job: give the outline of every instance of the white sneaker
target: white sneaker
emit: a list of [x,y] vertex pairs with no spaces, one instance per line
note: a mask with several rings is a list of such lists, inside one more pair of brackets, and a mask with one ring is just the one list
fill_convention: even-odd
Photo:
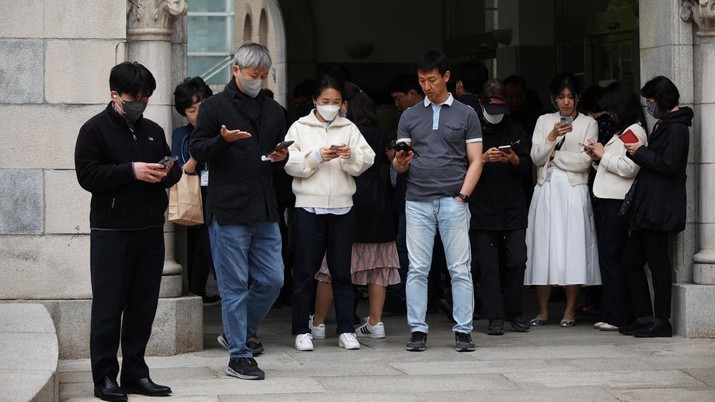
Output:
[[314,315],[310,315],[309,317],[308,326],[311,331],[312,338],[315,339],[321,340],[326,338],[326,333],[325,324],[321,324],[317,326],[313,326],[313,321]]
[[619,329],[619,327],[606,323],[602,323],[604,324],[599,327],[600,331],[618,331]]
[[356,337],[369,337],[377,339],[385,338],[385,331],[383,322],[379,322],[374,326],[369,324],[369,315],[364,321],[364,323],[355,330]]
[[599,329],[603,326],[608,324],[600,321],[593,324],[593,328],[595,329]]
[[295,349],[302,351],[313,351],[314,349],[312,339],[313,338],[311,334],[305,333],[307,334],[300,334],[296,336],[295,341]]
[[347,350],[356,350],[360,349],[360,344],[357,339],[354,333],[342,333],[339,337],[339,346]]

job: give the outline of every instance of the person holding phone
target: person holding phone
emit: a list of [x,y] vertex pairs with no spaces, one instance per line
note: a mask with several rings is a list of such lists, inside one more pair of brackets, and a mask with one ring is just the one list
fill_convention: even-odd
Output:
[[[505,319],[509,320],[513,330],[517,332],[529,331],[529,324],[522,316],[524,274],[527,256],[525,239],[527,222],[528,208],[523,188],[523,176],[531,174],[531,160],[527,150],[521,146],[522,128],[510,119],[506,91],[500,80],[491,80],[484,84],[480,99],[479,115],[482,126],[484,152],[482,156],[483,171],[469,204],[471,212],[470,235],[473,254],[479,256],[474,267],[481,272],[482,296],[482,315],[489,320],[487,335],[503,335]],[[499,256],[504,255],[503,273]]]
[[557,112],[539,116],[533,135],[531,157],[537,168],[537,181],[529,211],[526,237],[528,254],[524,285],[536,285],[539,308],[539,314],[529,322],[533,326],[540,326],[549,323],[548,303],[552,286],[564,286],[566,290],[566,306],[559,324],[563,327],[571,327],[575,325],[576,304],[580,287],[601,284],[594,220],[587,182],[591,159],[579,144],[598,139],[598,126],[594,119],[578,112],[577,107],[581,84],[572,73],[560,73],[555,76],[550,85],[552,100]]
[[[636,183],[629,198],[630,210],[630,233],[625,247],[623,261],[634,313],[636,320],[628,326],[618,329],[622,334],[640,337],[672,337],[672,327],[670,323],[672,276],[672,263],[668,253],[669,236],[684,231],[686,219],[686,172],[689,148],[689,128],[692,124],[693,109],[679,105],[679,91],[672,81],[663,76],[658,76],[645,83],[640,92],[642,97],[646,99],[647,110],[657,121],[646,145],[642,140],[624,144],[628,156],[641,167],[635,179]],[[653,305],[644,266],[646,262],[651,273],[653,290]]]
[[295,141],[289,148],[290,156],[284,170],[294,178],[292,186],[296,199],[293,223],[295,234],[295,261],[293,275],[292,332],[295,337],[294,347],[300,351],[314,350],[313,339],[309,323],[311,306],[316,290],[315,276],[325,255],[330,273],[335,309],[339,347],[349,350],[360,349],[360,344],[356,338],[353,320],[355,302],[351,276],[351,256],[356,224],[353,197],[356,190],[355,177],[360,175],[373,165],[375,153],[354,123],[338,114],[344,101],[344,84],[341,79],[324,74],[313,94],[315,109],[292,125],[286,135],[286,140]]
[[614,331],[631,323],[634,319],[622,260],[623,252],[628,235],[628,218],[620,215],[620,211],[626,194],[629,190],[640,167],[626,155],[625,141],[629,135],[647,144],[645,117],[638,98],[632,90],[619,83],[610,84],[599,103],[602,110],[609,115],[616,133],[605,144],[589,139],[585,151],[591,157],[596,173],[593,181],[594,211],[598,242],[599,259],[602,284],[601,317],[594,327],[603,331]]
[[[205,219],[209,227],[210,242],[221,301],[224,332],[218,339],[222,346],[228,346],[229,362],[224,371],[227,375],[247,380],[263,380],[266,374],[259,367],[253,355],[263,351],[263,345],[255,338],[260,324],[277,298],[283,283],[284,267],[281,252],[282,240],[278,224],[279,216],[273,181],[273,164],[282,165],[287,157],[287,150],[275,150],[276,145],[283,141],[286,127],[284,109],[262,91],[263,82],[267,79],[272,63],[270,53],[264,45],[247,41],[237,49],[232,68],[232,78],[223,91],[204,100],[199,110],[190,150],[197,160],[207,162],[211,168]],[[269,154],[270,161],[262,160],[261,155]]]
[[[123,62],[112,68],[109,79],[110,101],[104,110],[87,121],[80,129],[75,148],[75,167],[79,185],[92,194],[90,214],[90,259],[92,298],[90,344],[91,364],[95,396],[103,400],[126,401],[128,392],[152,396],[167,396],[173,391],[168,387],[152,382],[144,356],[157,307],[164,260],[164,213],[168,205],[166,189],[178,182],[181,176],[180,169],[171,160],[165,165],[158,162],[171,153],[162,128],[154,122],[144,117],[143,113],[156,86],[155,78],[147,68],[136,62]],[[116,353],[122,344],[121,389],[116,381],[120,370]]]

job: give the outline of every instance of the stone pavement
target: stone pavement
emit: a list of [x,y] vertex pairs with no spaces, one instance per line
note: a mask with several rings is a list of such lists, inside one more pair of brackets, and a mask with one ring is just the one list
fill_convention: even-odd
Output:
[[[333,323],[328,321],[328,339],[315,342],[315,352],[298,352],[293,347],[293,338],[290,334],[290,307],[273,309],[259,332],[267,351],[256,359],[267,375],[264,381],[248,381],[226,376],[223,372],[229,356],[214,340],[221,330],[220,307],[205,307],[205,351],[166,357],[148,357],[153,379],[174,389],[171,401],[270,401],[438,401],[442,400],[551,401],[632,401],[636,400],[715,401],[715,340],[681,338],[639,339],[593,329],[589,320],[581,319],[574,328],[563,328],[553,325],[533,329],[528,333],[512,333],[507,322],[504,336],[486,336],[486,320],[475,321],[474,339],[478,349],[471,353],[455,352],[450,322],[441,314],[428,314],[430,332],[426,352],[406,352],[404,347],[409,335],[404,316],[387,316],[384,320],[388,338],[379,340],[361,338],[362,349],[349,352],[338,347]],[[89,359],[59,361],[60,400],[93,401]],[[551,308],[552,318],[559,317],[563,306],[555,303]],[[130,395],[130,400],[157,400]],[[526,301],[536,300],[533,294],[527,294]],[[361,302],[361,311],[366,308],[366,302]]]

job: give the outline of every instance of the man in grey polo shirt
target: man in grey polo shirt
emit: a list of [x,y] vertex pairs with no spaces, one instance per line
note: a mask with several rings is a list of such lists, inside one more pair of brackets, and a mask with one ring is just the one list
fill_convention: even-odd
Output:
[[473,285],[470,271],[471,253],[468,231],[471,217],[467,202],[479,179],[482,169],[482,134],[478,116],[472,108],[455,100],[447,90],[447,83],[450,77],[447,55],[440,51],[427,51],[417,62],[418,80],[426,96],[423,102],[409,108],[402,114],[398,128],[398,142],[408,143],[412,149],[398,152],[393,160],[393,167],[400,173],[409,172],[406,197],[407,245],[409,256],[409,268],[406,286],[407,316],[412,335],[406,346],[407,351],[423,351],[426,347],[428,327],[426,321],[427,299],[427,279],[430,268],[435,233],[439,228],[451,277],[453,304],[454,330],[457,352],[474,351],[475,347],[471,338],[473,307]]

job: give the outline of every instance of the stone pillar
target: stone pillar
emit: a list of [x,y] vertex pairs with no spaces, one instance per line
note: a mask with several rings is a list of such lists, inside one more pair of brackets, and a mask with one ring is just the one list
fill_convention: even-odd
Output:
[[[136,61],[146,66],[153,74],[157,82],[157,87],[150,99],[149,105],[145,113],[147,117],[156,122],[164,129],[168,141],[171,142],[172,124],[172,107],[174,86],[172,80],[172,24],[176,18],[186,14],[188,5],[186,0],[127,0],[127,61]],[[183,292],[182,267],[174,259],[174,238],[175,230],[174,225],[167,223],[165,234],[165,258],[160,297],[179,297]]]
[[[710,139],[701,138],[693,149],[696,154],[700,174],[698,178],[697,231],[699,241],[693,260],[693,280],[694,284],[715,285],[715,208],[712,208],[712,200],[715,195],[715,147]],[[698,96],[698,111],[696,118],[700,121],[701,133],[709,132],[704,127],[715,127],[715,83],[712,79],[712,73],[715,69],[715,0],[685,1],[682,6],[681,17],[685,22],[694,21],[697,27],[696,36],[696,53],[701,57],[696,57],[697,62],[694,67],[695,75],[695,91]]]

